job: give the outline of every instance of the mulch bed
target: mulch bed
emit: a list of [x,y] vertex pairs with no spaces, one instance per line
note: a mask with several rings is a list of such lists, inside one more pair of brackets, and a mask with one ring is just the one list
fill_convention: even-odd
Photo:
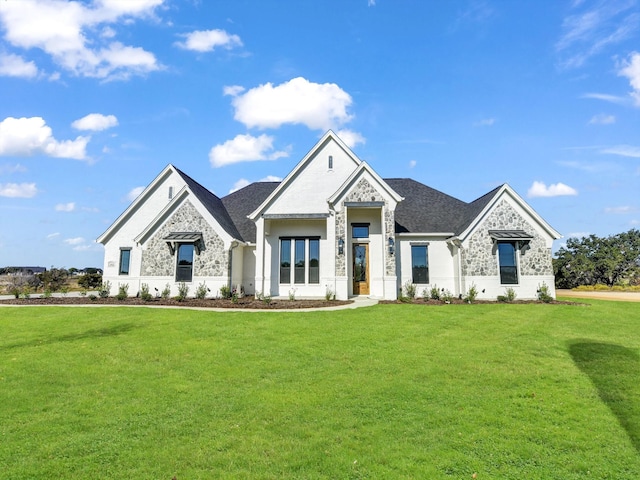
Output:
[[[451,299],[448,303],[441,300],[418,298],[411,300],[382,300],[378,302],[381,304],[413,304],[437,306],[452,304],[466,304],[470,303],[457,297]],[[530,300],[517,300],[517,299],[511,302],[498,302],[495,300],[475,300],[471,303],[476,304],[542,304],[544,303],[553,304],[577,305],[578,302],[553,300],[549,302],[544,302],[532,299]]]
[[62,305],[102,305],[125,306],[159,306],[238,309],[298,309],[332,307],[354,303],[350,301],[315,299],[286,300],[274,299],[268,303],[249,296],[238,299],[235,303],[231,299],[208,298],[204,299],[188,298],[182,301],[172,298],[166,299],[156,298],[146,301],[137,297],[132,297],[122,300],[112,297],[105,298],[88,296],[78,297],[51,297],[47,298],[37,297],[0,300],[0,304],[21,305]]

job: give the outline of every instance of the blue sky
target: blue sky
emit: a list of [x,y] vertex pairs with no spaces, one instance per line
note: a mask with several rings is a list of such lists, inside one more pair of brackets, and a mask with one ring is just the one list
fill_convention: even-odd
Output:
[[42,0],[4,0],[0,2],[0,265],[31,265],[66,267],[102,266],[102,247],[94,241],[169,162],[175,165],[220,196],[253,181],[283,178],[329,128],[334,130],[384,178],[409,177],[468,202],[506,181],[564,237],[592,234],[605,236],[640,227],[640,7],[637,0],[324,0],[104,0],[82,1]]

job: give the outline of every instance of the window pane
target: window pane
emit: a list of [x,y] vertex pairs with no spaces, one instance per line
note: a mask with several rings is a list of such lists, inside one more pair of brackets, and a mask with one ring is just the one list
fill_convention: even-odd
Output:
[[291,283],[291,239],[281,239],[280,266],[280,283],[288,284]]
[[305,239],[295,239],[295,260],[294,279],[295,283],[305,283]]
[[355,238],[369,238],[369,226],[367,225],[353,225],[352,228],[352,237]]
[[193,266],[193,256],[194,248],[193,244],[180,244],[178,248],[177,255],[176,281],[192,282]]
[[129,274],[130,262],[130,250],[121,250],[120,253],[120,263],[119,274],[123,275],[127,275]]
[[518,276],[516,260],[516,253],[515,244],[511,242],[502,242],[498,244],[498,251],[500,271],[500,279],[502,284],[518,284]]
[[429,283],[428,268],[427,245],[415,245],[411,247],[412,257],[412,281],[416,284],[425,284]]
[[309,239],[309,283],[314,284],[319,283],[319,239]]

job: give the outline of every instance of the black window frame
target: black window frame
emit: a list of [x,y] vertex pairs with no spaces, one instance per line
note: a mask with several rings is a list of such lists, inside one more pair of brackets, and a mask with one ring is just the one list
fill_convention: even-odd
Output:
[[279,284],[286,285],[316,285],[320,283],[320,236],[307,237],[301,236],[294,237],[280,237],[279,272]]
[[[518,257],[517,253],[518,249],[518,242],[510,241],[499,241],[497,244],[497,251],[500,282],[501,285],[519,285]],[[513,252],[502,251],[506,250],[506,246],[510,246]]]
[[[195,247],[194,243],[188,242],[190,243],[178,243],[176,247],[175,281],[180,282],[191,283],[193,279],[195,256]],[[180,265],[181,259],[181,250],[186,247],[191,247],[191,262],[184,265]],[[185,274],[186,271],[189,274]]]
[[[368,223],[352,223],[351,226],[352,232],[351,230],[352,236],[352,238],[361,239],[365,239],[369,238],[370,234],[370,224]],[[366,229],[366,234],[364,235],[358,235],[357,236],[356,231],[363,232],[364,234],[364,229]]]
[[[130,273],[131,252],[131,248],[120,248],[119,271],[119,275],[129,275]],[[126,269],[124,263],[126,258]]]
[[[415,245],[411,245],[411,260],[412,282],[414,284],[429,284],[429,252],[428,245],[424,244],[417,244]],[[423,250],[424,250],[425,265],[416,266],[417,259],[417,252]]]

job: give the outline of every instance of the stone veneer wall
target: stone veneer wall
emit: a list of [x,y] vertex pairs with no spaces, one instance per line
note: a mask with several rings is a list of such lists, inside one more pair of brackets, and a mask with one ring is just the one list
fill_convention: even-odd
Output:
[[[388,209],[388,205],[385,204],[384,214],[385,230],[387,236],[384,240],[385,244],[385,253],[386,275],[391,276],[396,276],[396,267],[395,254],[390,254],[386,238],[391,237],[395,239],[395,212]],[[397,253],[397,243],[395,246]]]
[[536,229],[516,212],[510,204],[503,199],[489,216],[470,238],[468,248],[462,251],[462,275],[467,276],[498,276],[498,266],[497,253],[493,254],[493,242],[489,234],[489,230],[512,230],[521,229],[534,236],[524,255],[519,255],[520,275],[553,275],[553,270],[551,259],[551,250],[546,247],[545,239],[537,233]]
[[199,255],[194,253],[193,276],[223,276],[228,275],[228,252],[224,247],[224,243],[222,239],[188,200],[175,211],[175,212],[147,243],[142,253],[142,259],[141,276],[171,276],[175,275],[176,256],[170,254],[169,248],[164,240],[171,232],[202,232],[204,245]]

